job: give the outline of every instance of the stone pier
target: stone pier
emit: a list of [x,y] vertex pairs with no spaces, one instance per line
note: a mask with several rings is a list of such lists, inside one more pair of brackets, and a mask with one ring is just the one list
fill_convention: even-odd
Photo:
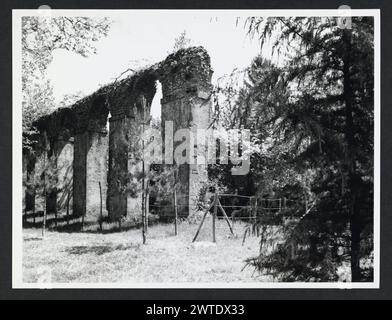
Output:
[[[197,141],[196,129],[207,129],[210,122],[210,97],[212,88],[211,83],[212,70],[210,64],[210,59],[207,53],[203,48],[198,47],[187,50],[181,50],[174,54],[169,56],[163,63],[161,76],[162,90],[163,97],[161,102],[162,106],[162,115],[161,120],[163,125],[167,121],[173,121],[174,134],[178,129],[187,128],[192,131],[194,139],[188,149],[191,153],[187,155],[188,164],[183,164],[179,166],[177,186],[178,184],[178,201],[181,205],[179,214],[186,217],[191,211],[196,209],[196,205],[195,201],[198,195],[203,183],[207,181],[207,166],[194,164],[196,152],[198,144],[203,144],[203,142]],[[174,149],[182,143],[181,137],[174,137]]]
[[80,116],[75,135],[74,144],[73,186],[73,210],[75,215],[85,217],[85,222],[96,222],[99,218],[101,214],[101,203],[102,205],[102,215],[107,216],[106,202],[107,192],[108,150],[108,139],[107,124],[108,110],[102,97],[97,97],[86,102],[84,106],[76,110]]

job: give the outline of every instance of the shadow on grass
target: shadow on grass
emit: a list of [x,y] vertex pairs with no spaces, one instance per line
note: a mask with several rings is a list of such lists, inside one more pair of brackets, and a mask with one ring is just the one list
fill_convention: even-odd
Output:
[[40,241],[44,239],[37,237],[32,237],[30,238],[25,238],[22,240],[26,242],[33,241]]
[[[59,230],[76,231],[80,230],[81,226],[81,217],[76,215],[70,215],[68,216],[61,214],[56,215],[52,213],[49,213],[46,218],[46,228],[49,230]],[[23,228],[42,228],[43,224],[43,212],[37,212],[34,219],[30,214],[26,219],[23,220]]]
[[139,229],[142,227],[142,224],[124,224],[120,227],[116,225],[114,225],[114,223],[110,225],[104,225],[101,231],[99,228],[99,225],[95,223],[92,223],[89,228],[85,228],[85,233],[92,233],[97,234],[95,233],[104,234],[109,234],[121,232],[125,232],[130,230]]
[[90,246],[76,246],[69,248],[65,250],[68,254],[74,255],[93,254],[97,255],[101,255],[117,251],[124,251],[132,249],[139,249],[140,245],[139,244],[129,245],[120,245],[122,244],[115,246],[106,245]]
[[[82,227],[82,216],[70,214],[72,215],[67,216],[63,214],[58,214],[57,218],[52,212],[46,216],[46,226],[47,230],[63,233],[81,233],[104,234],[108,234],[128,231],[143,228],[140,219],[124,219],[121,224],[117,221],[113,221],[106,217],[102,222],[102,230],[98,221],[85,220]],[[39,229],[43,227],[43,212],[37,212],[35,215],[35,219],[33,219],[31,214],[27,215],[25,220],[23,220],[23,228],[37,228]],[[149,225],[151,227],[159,222],[159,218],[150,216]]]

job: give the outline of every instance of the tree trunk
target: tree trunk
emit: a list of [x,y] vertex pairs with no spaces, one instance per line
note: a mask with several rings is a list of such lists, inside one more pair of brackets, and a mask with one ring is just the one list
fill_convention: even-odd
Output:
[[174,222],[175,228],[175,235],[177,236],[178,231],[177,230],[178,216],[177,205],[177,201],[176,186],[174,188],[174,206],[175,218]]
[[34,202],[32,208],[33,222],[34,227],[36,223],[36,211],[35,213],[36,205],[36,191],[34,187],[33,196]]
[[57,205],[56,203],[55,210],[55,227],[57,230],[58,222],[58,216]]
[[344,91],[343,93],[345,105],[345,136],[347,147],[346,162],[348,167],[349,185],[349,215],[351,238],[350,250],[351,252],[351,270],[352,282],[357,282],[361,280],[360,257],[360,227],[358,207],[356,203],[357,202],[358,186],[359,188],[356,172],[355,154],[353,149],[355,145],[354,131],[355,132],[353,117],[353,93],[350,75],[351,57],[351,30],[347,29],[343,31],[343,40],[346,46],[346,50],[344,54],[343,63],[343,77]]
[[102,194],[101,183],[99,180],[99,185],[100,201],[100,212],[99,225],[101,233],[103,229],[102,227],[103,223],[103,218],[102,201]]
[[215,195],[214,208],[212,220],[212,231],[213,241],[215,244],[216,240],[216,219],[217,215],[218,197],[216,192],[215,190]]
[[70,194],[68,191],[67,196],[67,213],[66,211],[67,219],[67,226],[69,226],[69,204],[70,198]]
[[355,204],[352,210],[352,214],[350,218],[351,243],[351,274],[352,282],[356,282],[361,281],[362,278],[360,264],[360,239],[361,241],[360,235],[361,231],[357,212]]
[[46,167],[47,147],[47,141],[46,132],[44,136],[45,140],[44,141],[45,145],[44,162],[43,183],[43,187],[44,207],[43,216],[42,231],[42,235],[43,239],[45,237],[46,229],[47,208],[47,196],[46,177]]

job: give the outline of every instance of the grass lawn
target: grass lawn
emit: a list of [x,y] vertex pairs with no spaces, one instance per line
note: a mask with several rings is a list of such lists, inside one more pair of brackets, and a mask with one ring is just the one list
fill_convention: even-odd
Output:
[[23,282],[37,282],[42,275],[42,270],[51,270],[51,281],[55,283],[124,282],[130,283],[187,282],[241,283],[273,280],[263,276],[259,276],[250,268],[243,269],[245,259],[258,254],[259,240],[256,236],[247,237],[246,242],[242,246],[242,237],[246,223],[236,222],[234,226],[236,237],[231,235],[226,223],[222,220],[217,220],[217,244],[212,244],[211,218],[207,218],[196,242],[191,243],[199,224],[191,224],[187,222],[181,222],[178,227],[178,236],[174,235],[174,224],[157,224],[148,228],[147,244],[142,245],[141,229],[132,229],[120,232],[102,233],[89,231],[85,232],[63,232],[47,231],[45,239],[41,238],[41,229],[23,229]]

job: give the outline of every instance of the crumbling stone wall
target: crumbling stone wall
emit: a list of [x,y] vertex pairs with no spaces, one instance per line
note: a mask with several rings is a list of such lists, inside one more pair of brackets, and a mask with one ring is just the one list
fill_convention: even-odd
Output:
[[[60,210],[72,186],[73,214],[85,217],[85,221],[97,221],[100,213],[101,198],[99,188],[100,183],[104,216],[108,215],[113,221],[127,215],[137,217],[141,212],[141,137],[143,124],[148,127],[148,118],[152,101],[156,91],[156,80],[162,82],[162,125],[167,119],[174,122],[174,131],[181,128],[206,128],[209,123],[211,80],[212,71],[210,65],[210,59],[206,51],[201,46],[178,51],[159,63],[140,71],[125,79],[108,85],[70,107],[61,109],[48,116],[39,119],[37,126],[43,136],[47,136],[47,147],[37,143],[35,155],[24,166],[26,180],[42,171],[43,165],[53,167],[55,173],[54,180],[46,194],[47,211]],[[185,195],[183,200],[188,206],[183,207],[182,214],[187,215],[191,205],[189,196],[197,194],[201,183],[207,176],[206,166],[190,166],[186,164],[180,166],[178,178],[181,186],[180,196]],[[109,111],[111,116],[109,120],[109,133],[107,127]],[[37,194],[36,190],[29,190],[29,194]],[[30,198],[29,207],[34,206]],[[39,201],[35,201],[36,208]]]
[[38,129],[41,133],[37,138],[32,151],[24,151],[24,161],[26,165],[26,171],[24,185],[26,185],[26,195],[25,210],[39,212],[45,209],[50,213],[55,213],[64,209],[64,198],[69,191],[69,186],[72,179],[73,149],[73,145],[74,119],[72,111],[68,108],[62,108],[53,113],[38,120],[35,124]]
[[[193,137],[196,137],[196,129],[208,128],[210,121],[210,99],[212,87],[211,82],[212,70],[210,64],[210,59],[204,48],[197,47],[179,51],[171,55],[162,63],[160,80],[162,84],[162,115],[161,120],[163,125],[167,121],[173,121],[174,132],[179,129],[184,128],[192,129]],[[203,181],[207,179],[207,165],[192,165],[184,164],[179,166],[178,182],[181,187],[179,190],[179,201],[181,205],[179,214],[187,216],[190,210],[195,209],[195,200]],[[197,148],[198,141],[195,139],[191,148]],[[174,142],[174,150],[181,142]]]
[[107,163],[108,159],[108,140],[107,123],[108,111],[105,98],[101,95],[96,95],[83,100],[73,108],[77,116],[77,121],[74,144],[73,189],[74,204],[73,206],[74,214],[85,217],[85,222],[96,222],[100,215],[101,202],[102,200],[102,215],[106,216],[107,173],[108,169]]
[[55,203],[57,212],[65,213],[67,208],[67,201],[68,195],[70,198],[70,205],[72,205],[72,192],[73,170],[74,148],[73,144],[74,138],[68,135],[60,136],[56,142],[55,146],[56,150],[56,170],[57,181],[56,192],[56,203]]
[[33,180],[34,186],[30,189],[30,193],[32,197],[31,201],[34,203],[34,208],[28,208],[37,213],[39,212],[43,212],[45,208],[46,198],[45,190],[43,185],[44,177],[45,165],[47,161],[47,156],[45,150],[36,154],[32,160],[34,165],[34,169],[30,172],[30,176]]
[[150,112],[150,108],[156,89],[155,85],[156,79],[156,73],[155,66],[141,71],[126,79],[120,83],[112,86],[109,91],[109,107],[111,113],[109,135],[109,153],[108,202],[109,216],[113,219],[118,219],[124,216],[138,217],[141,213],[141,173],[142,161],[141,138],[143,122],[147,125],[147,117]]

